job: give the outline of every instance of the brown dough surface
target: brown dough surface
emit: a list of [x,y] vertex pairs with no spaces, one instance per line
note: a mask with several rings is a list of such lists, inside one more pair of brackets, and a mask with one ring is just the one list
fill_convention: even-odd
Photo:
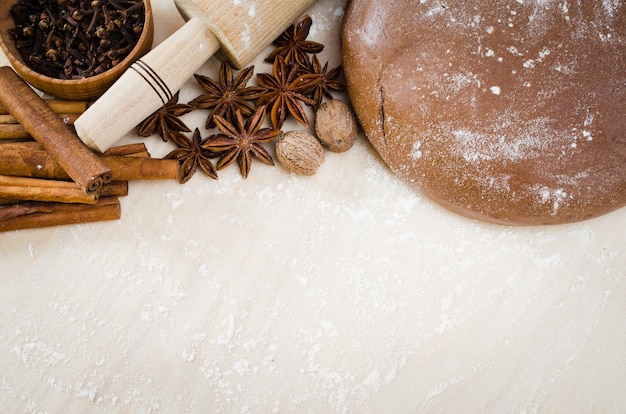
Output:
[[575,1],[567,0],[497,0],[351,0],[345,14],[343,33],[343,62],[349,95],[360,122],[371,143],[394,172],[449,209],[474,218],[506,224],[551,224],[573,222],[600,215],[626,205],[626,6],[622,0]]

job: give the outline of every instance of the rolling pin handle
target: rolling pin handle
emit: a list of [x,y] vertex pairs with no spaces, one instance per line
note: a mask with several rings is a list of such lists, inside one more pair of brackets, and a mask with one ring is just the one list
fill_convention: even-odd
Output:
[[75,121],[74,125],[81,140],[92,149],[102,152],[108,149],[120,138],[135,128],[138,124],[168,101],[182,86],[220,47],[220,43],[202,20],[193,17],[176,32],[136,62],[96,101]]

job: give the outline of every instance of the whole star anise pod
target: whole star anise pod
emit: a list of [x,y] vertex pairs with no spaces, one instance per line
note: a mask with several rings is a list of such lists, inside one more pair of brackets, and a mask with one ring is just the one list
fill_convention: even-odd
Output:
[[218,115],[215,116],[215,123],[222,133],[212,137],[207,140],[203,147],[222,155],[217,164],[218,171],[225,168],[237,160],[241,175],[246,179],[249,173],[253,156],[267,165],[275,165],[271,156],[261,144],[271,142],[282,134],[282,130],[270,128],[261,128],[265,118],[266,109],[261,105],[245,123],[241,111],[237,111],[235,115],[235,124],[229,122],[224,118]]
[[198,128],[195,128],[191,141],[183,134],[179,132],[173,132],[170,137],[176,143],[179,148],[175,149],[164,157],[168,159],[178,159],[180,164],[179,168],[178,179],[181,184],[187,182],[194,174],[198,167],[212,178],[218,179],[217,172],[210,158],[214,158],[218,155],[205,147],[206,142],[211,138],[209,137],[202,139]]
[[304,95],[309,91],[320,81],[319,77],[314,74],[298,75],[298,66],[287,64],[282,56],[277,56],[273,65],[273,74],[261,73],[257,75],[257,82],[267,90],[257,101],[257,106],[266,106],[271,108],[271,121],[274,128],[281,128],[286,117],[290,114],[299,122],[303,125],[308,127],[308,119],[300,101],[310,106],[315,104],[314,100]]
[[254,66],[243,69],[234,78],[232,68],[226,63],[222,62],[219,72],[219,81],[216,81],[206,76],[195,74],[194,76],[199,85],[207,91],[188,103],[196,108],[207,109],[212,108],[207,118],[206,125],[207,129],[215,125],[213,119],[216,114],[222,116],[231,123],[234,119],[235,111],[240,110],[244,116],[251,116],[254,112],[254,107],[246,101],[253,101],[259,98],[265,89],[258,87],[245,87],[253,74]]
[[287,63],[294,63],[303,67],[309,67],[309,59],[308,55],[319,53],[324,49],[324,45],[313,41],[306,41],[312,24],[311,16],[305,15],[294,25],[292,25],[277,38],[273,43],[276,47],[272,53],[265,59],[269,62],[273,62],[277,56],[282,56]]
[[169,101],[143,121],[138,132],[138,136],[147,137],[157,132],[164,142],[167,142],[172,132],[192,132],[179,117],[192,111],[195,108],[189,104],[178,104],[179,95],[178,91]]
[[330,99],[334,99],[330,91],[341,91],[345,90],[345,85],[341,82],[337,80],[341,74],[342,66],[339,66],[328,71],[328,62],[322,67],[316,55],[313,55],[310,66],[307,68],[302,68],[301,73],[306,74],[315,74],[319,79],[318,83],[313,84],[311,89],[304,92],[313,98],[312,99],[315,103],[314,107],[317,109],[321,103],[324,96]]

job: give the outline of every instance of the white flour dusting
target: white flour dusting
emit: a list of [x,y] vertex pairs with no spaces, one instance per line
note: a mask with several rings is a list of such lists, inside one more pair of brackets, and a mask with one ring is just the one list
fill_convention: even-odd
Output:
[[449,132],[456,140],[454,147],[458,152],[456,155],[471,163],[496,160],[511,161],[518,161],[537,157],[550,145],[558,145],[557,142],[568,140],[571,133],[564,132],[564,136],[550,137],[551,130],[551,120],[547,118],[538,118],[518,129],[517,135],[509,139],[504,139],[504,134],[511,134],[511,125],[523,124],[514,116],[506,114],[495,122],[492,128],[486,129],[480,124],[475,130],[461,129],[455,129],[451,126],[442,129]]
[[557,214],[560,206],[566,202],[571,197],[562,189],[551,189],[547,187],[543,186],[544,187],[535,187],[534,191],[538,194],[540,202],[545,204],[548,203],[552,205],[552,214]]

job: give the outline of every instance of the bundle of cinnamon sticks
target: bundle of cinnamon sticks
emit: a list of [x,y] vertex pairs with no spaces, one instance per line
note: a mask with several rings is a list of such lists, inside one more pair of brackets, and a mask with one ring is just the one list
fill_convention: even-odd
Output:
[[82,102],[42,99],[9,67],[0,67],[0,232],[14,230],[118,219],[122,216],[119,197],[128,194],[128,180],[176,179],[178,172],[178,160],[152,158],[143,143],[114,147],[104,153],[96,153],[83,144],[73,130],[71,124],[87,107],[87,102]]

